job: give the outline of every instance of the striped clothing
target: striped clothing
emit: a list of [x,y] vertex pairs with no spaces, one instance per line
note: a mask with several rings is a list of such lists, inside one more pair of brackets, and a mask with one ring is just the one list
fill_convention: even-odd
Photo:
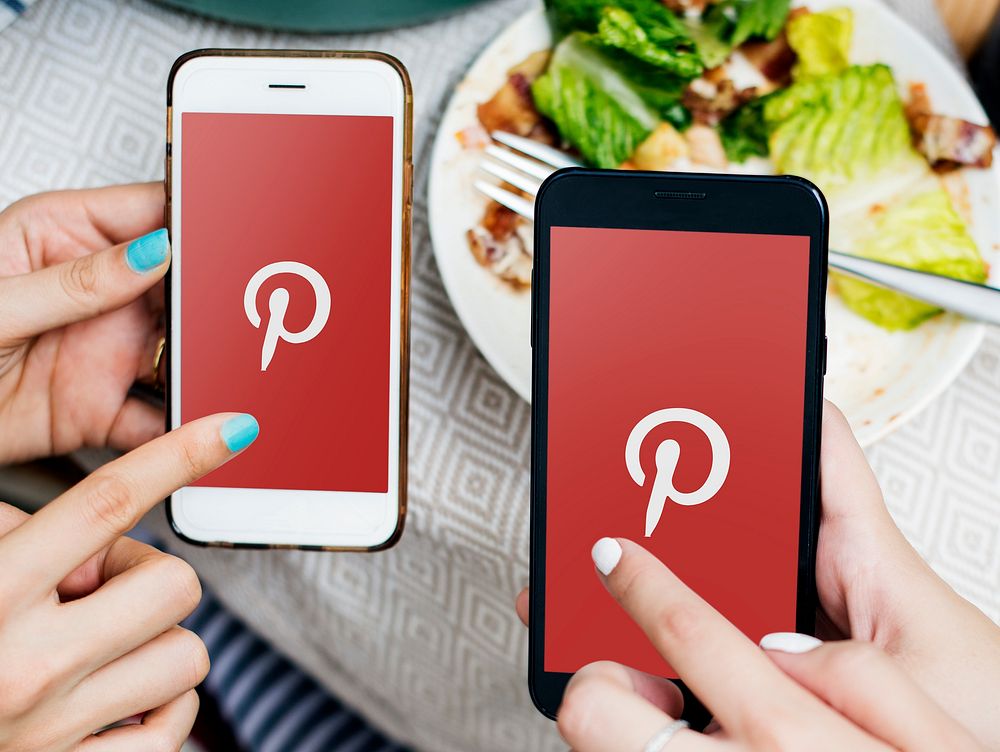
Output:
[[[409,752],[373,728],[359,715],[332,697],[319,685],[228,612],[207,590],[198,607],[181,625],[198,634],[205,644],[211,660],[211,669],[202,688],[210,694],[241,747],[247,752]],[[162,542],[141,525],[129,533],[130,537],[163,549]]]
[[31,4],[34,0],[0,0],[0,30],[8,25]]
[[197,633],[206,644],[211,660],[212,668],[205,682],[205,689],[215,698],[222,716],[231,726],[241,745],[250,752],[406,752],[370,726],[362,718],[328,695],[324,689],[280,655],[227,611],[207,592],[196,611],[182,625]]

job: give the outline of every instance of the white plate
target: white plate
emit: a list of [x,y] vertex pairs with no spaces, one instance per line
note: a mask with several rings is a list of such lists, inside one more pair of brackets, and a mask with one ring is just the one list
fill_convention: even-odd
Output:
[[[506,71],[535,51],[549,47],[552,39],[541,6],[522,15],[495,39],[476,60],[454,94],[443,117],[432,156],[429,190],[430,229],[437,262],[453,305],[477,347],[505,381],[525,400],[531,400],[530,293],[514,291],[475,261],[465,241],[465,232],[479,221],[487,201],[472,188],[482,152],[462,147],[455,134],[476,123],[476,105],[490,98],[506,79]],[[980,345],[985,327],[948,315],[940,316],[909,332],[888,333],[847,310],[834,295],[828,299],[829,368],[825,394],[845,411],[863,446],[885,436],[932,401],[956,378]],[[851,62],[865,63],[881,61],[891,65],[900,86],[912,80],[925,82],[936,111],[985,124],[987,118],[964,78],[927,40],[876,0],[816,0],[804,4],[814,9],[849,5],[855,12],[855,34]],[[954,181],[959,192],[967,192],[972,233],[983,255],[994,268],[1000,234],[999,169],[962,171]],[[832,235],[837,236],[837,219],[834,213]]]

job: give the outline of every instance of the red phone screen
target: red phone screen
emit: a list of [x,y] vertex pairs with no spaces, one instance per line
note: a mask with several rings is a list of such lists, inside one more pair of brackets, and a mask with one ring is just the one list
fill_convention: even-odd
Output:
[[391,117],[302,115],[186,113],[182,114],[181,333],[180,420],[186,421],[217,411],[246,411],[257,417],[262,431],[253,449],[205,477],[196,486],[384,492],[388,489],[391,313],[393,122]]
[[626,537],[646,546],[690,586],[755,641],[768,632],[795,630],[808,300],[809,238],[795,236],[555,227],[551,231],[544,669],[551,672],[574,672],[590,661],[609,658],[662,676],[677,676],[599,583],[589,556],[592,545],[603,536]]

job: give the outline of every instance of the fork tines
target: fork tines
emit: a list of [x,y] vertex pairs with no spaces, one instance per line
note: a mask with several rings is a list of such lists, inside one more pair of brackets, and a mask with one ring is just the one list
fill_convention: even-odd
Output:
[[[481,169],[508,184],[532,196],[536,195],[542,181],[558,169],[582,165],[556,149],[533,140],[502,131],[492,131],[493,140],[509,148],[502,148],[492,143],[485,148],[486,158],[480,164]],[[529,220],[533,220],[533,202],[498,185],[479,180],[474,185],[478,191]]]

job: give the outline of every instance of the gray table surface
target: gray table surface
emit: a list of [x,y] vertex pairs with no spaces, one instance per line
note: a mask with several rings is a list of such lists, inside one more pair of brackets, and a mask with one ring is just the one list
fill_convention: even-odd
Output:
[[[160,178],[162,174],[165,76],[172,60],[183,51],[204,46],[375,48],[394,53],[410,67],[415,88],[417,198],[415,217],[410,479],[411,515],[403,544],[376,557],[215,551],[178,547],[227,604],[324,683],[393,733],[425,750],[495,752],[559,749],[551,727],[529,707],[524,678],[526,636],[512,614],[512,597],[527,581],[529,410],[497,376],[469,342],[444,293],[429,245],[425,201],[429,145],[450,90],[478,49],[529,3],[525,0],[498,0],[434,24],[407,30],[363,35],[301,37],[236,28],[180,14],[145,2],[41,0],[0,35],[0,206],[36,191]],[[1000,615],[1000,334],[991,331],[982,349],[952,387],[919,416],[868,452],[895,518],[911,541],[945,578],[996,620]],[[929,0],[896,0],[893,4],[943,48],[950,44]]]

